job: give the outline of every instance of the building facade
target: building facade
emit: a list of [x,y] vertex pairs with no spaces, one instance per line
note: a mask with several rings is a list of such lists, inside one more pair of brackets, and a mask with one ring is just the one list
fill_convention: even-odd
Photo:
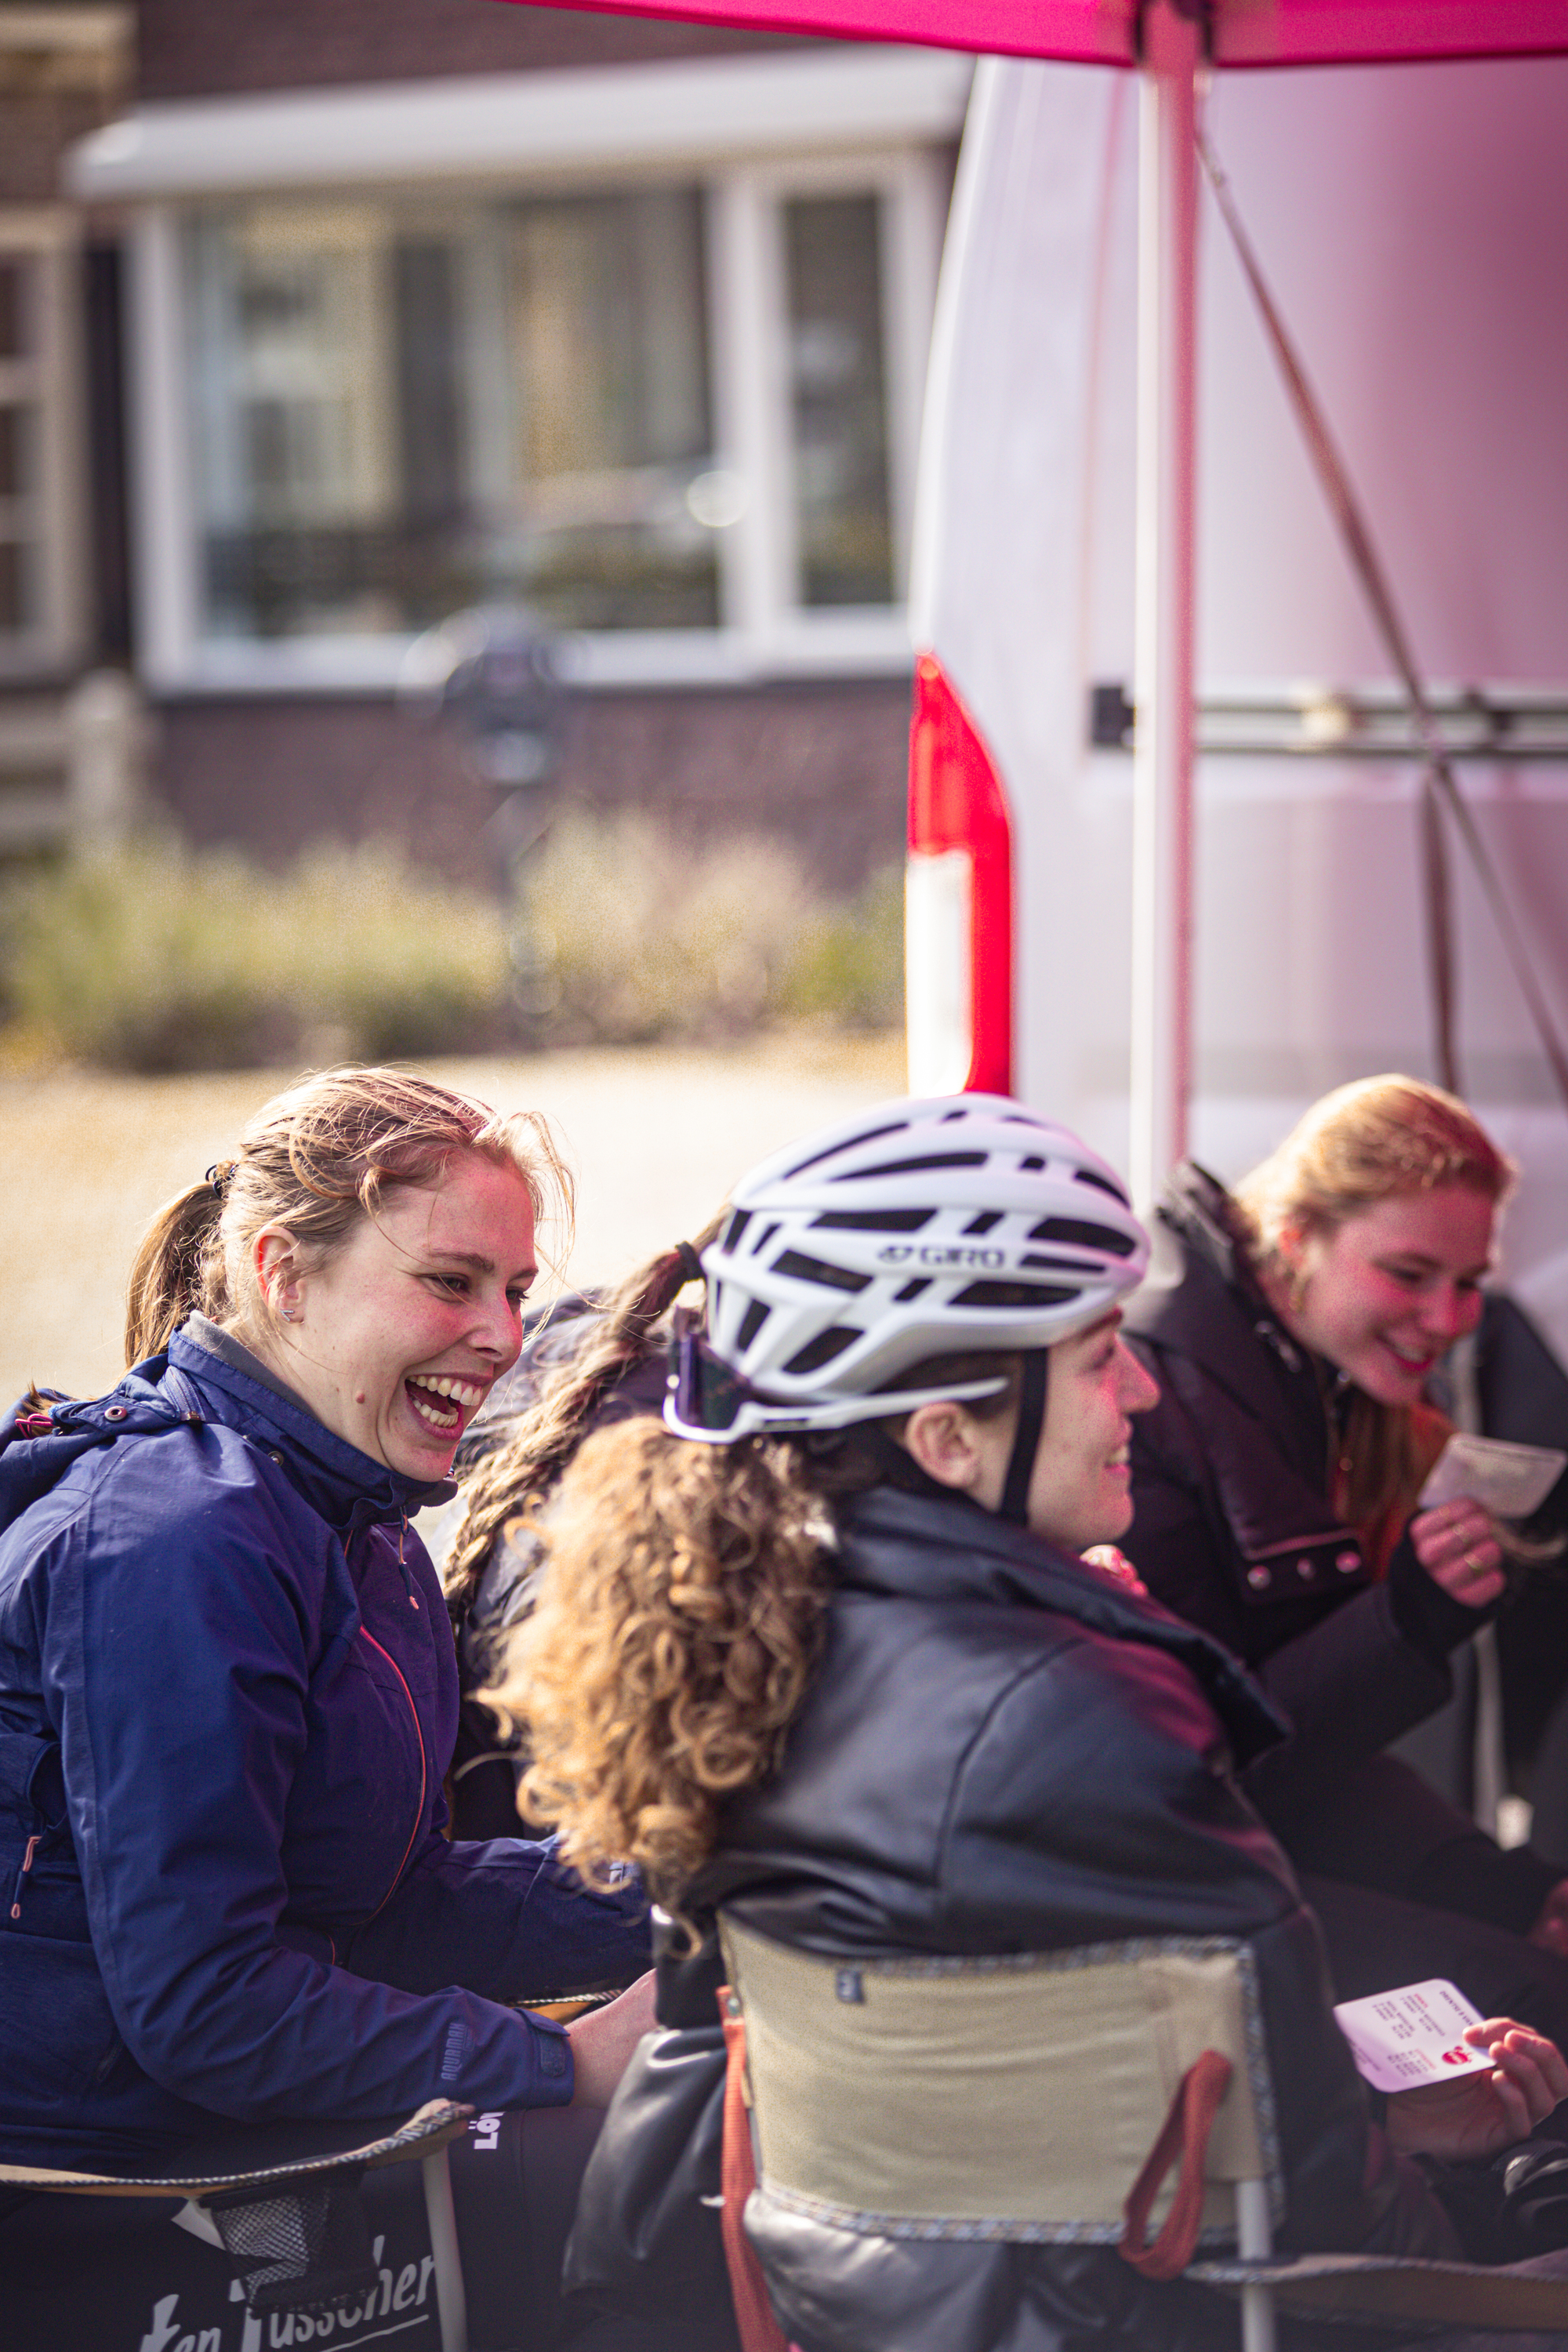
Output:
[[949,54],[816,44],[484,0],[141,0],[134,103],[75,146],[68,185],[122,243],[134,664],[158,719],[153,788],[195,837],[286,857],[314,835],[391,834],[457,873],[482,867],[498,801],[528,778],[482,772],[456,722],[434,715],[443,623],[474,609],[531,614],[549,634],[562,689],[548,789],[587,804],[652,803],[691,828],[759,826],[794,838],[825,882],[847,888],[900,848],[910,662],[904,604],[915,453],[936,273],[969,64]]

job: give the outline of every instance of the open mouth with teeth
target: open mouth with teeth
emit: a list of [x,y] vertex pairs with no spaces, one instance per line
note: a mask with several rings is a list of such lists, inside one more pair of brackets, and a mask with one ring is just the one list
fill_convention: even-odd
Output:
[[436,1435],[458,1438],[485,1396],[488,1383],[445,1375],[407,1375],[403,1388],[412,1409],[422,1423]]

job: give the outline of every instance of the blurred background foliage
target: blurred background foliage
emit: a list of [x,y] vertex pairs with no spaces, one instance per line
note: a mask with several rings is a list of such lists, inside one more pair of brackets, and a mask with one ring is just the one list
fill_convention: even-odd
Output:
[[870,1031],[897,1025],[902,1011],[901,875],[890,867],[850,901],[826,898],[782,843],[740,835],[695,851],[642,813],[601,816],[561,812],[517,869],[513,904],[416,873],[393,848],[317,849],[282,875],[157,835],[15,877],[0,897],[0,940],[9,1062],[59,1059],[142,1074],[550,1046],[731,1041],[768,1026]]

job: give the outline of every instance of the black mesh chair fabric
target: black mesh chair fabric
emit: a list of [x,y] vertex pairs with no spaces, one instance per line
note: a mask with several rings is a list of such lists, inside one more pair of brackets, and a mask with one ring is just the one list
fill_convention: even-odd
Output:
[[368,2291],[377,2277],[371,2240],[359,2193],[363,2167],[347,2168],[259,2196],[244,2189],[235,2190],[205,2200],[250,2306],[255,2311],[325,2308]]

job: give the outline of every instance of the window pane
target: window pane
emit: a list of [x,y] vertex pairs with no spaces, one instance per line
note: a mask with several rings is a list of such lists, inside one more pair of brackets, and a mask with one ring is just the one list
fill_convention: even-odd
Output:
[[34,453],[37,417],[32,406],[20,404],[0,404],[0,500],[25,498],[34,493],[36,487]]
[[26,255],[0,254],[0,362],[26,358],[31,348],[30,301],[32,263]]
[[784,206],[799,597],[806,606],[889,604],[893,593],[880,282],[879,202],[874,195],[794,200]]
[[711,463],[700,195],[691,188],[528,204],[518,208],[514,225],[511,336],[516,391],[514,550],[517,585],[531,603],[564,625],[598,627],[713,625],[717,615],[717,577],[712,534],[692,516],[686,492]]
[[239,636],[418,629],[482,598],[519,595],[563,625],[711,625],[718,611],[713,540],[686,504],[692,479],[710,467],[700,194],[686,188],[517,205],[262,204],[204,215],[190,230],[191,336],[209,628]]
[[0,636],[21,635],[37,625],[37,617],[32,593],[32,550],[16,541],[0,540]]

